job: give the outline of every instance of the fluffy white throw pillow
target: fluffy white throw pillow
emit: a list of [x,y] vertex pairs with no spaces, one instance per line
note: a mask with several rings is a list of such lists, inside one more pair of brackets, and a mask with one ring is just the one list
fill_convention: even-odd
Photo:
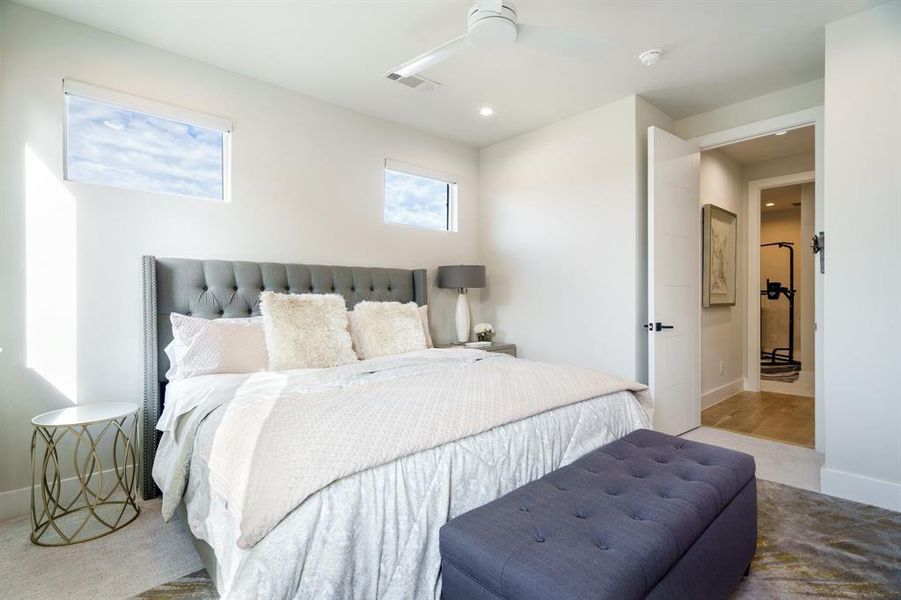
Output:
[[269,353],[269,370],[280,370],[307,368],[323,368],[341,365],[357,360],[348,331],[348,321],[344,298],[337,294],[284,294],[264,291],[260,296],[260,301],[266,345]]
[[165,350],[171,362],[166,376],[170,381],[203,375],[222,373],[248,373],[266,370],[268,361],[262,322],[262,318],[232,318],[210,319],[193,317],[171,312],[170,317],[174,340]]
[[350,321],[356,350],[361,360],[425,349],[427,344],[419,308],[414,302],[403,304],[396,302],[379,302],[363,301],[358,303],[350,314]]
[[432,348],[434,347],[432,338],[431,338],[428,314],[428,305],[423,305],[418,308],[426,341],[427,348]]

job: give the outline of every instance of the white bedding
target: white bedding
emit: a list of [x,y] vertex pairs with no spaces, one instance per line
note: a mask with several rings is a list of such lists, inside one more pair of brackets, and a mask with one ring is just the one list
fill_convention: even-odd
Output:
[[[226,598],[437,598],[440,592],[439,581],[438,527],[452,517],[487,502],[637,428],[649,426],[648,416],[632,392],[623,391],[561,403],[548,402],[548,409],[473,433],[469,430],[458,439],[398,456],[338,477],[308,495],[278,525],[254,545],[240,549],[236,543],[242,536],[241,521],[232,508],[234,500],[211,485],[210,465],[221,459],[213,448],[222,443],[223,423],[233,418],[227,409],[237,392],[256,376],[216,376],[175,383],[167,390],[167,408],[160,423],[165,432],[154,470],[167,510],[180,501],[186,473],[190,470],[185,500],[192,532],[215,548],[220,566],[220,590]],[[471,350],[429,350],[387,359],[376,359],[334,369],[293,372],[292,385],[315,393],[368,385],[376,382],[435,376],[454,368],[458,374],[477,361],[496,370],[522,362]],[[272,450],[264,461],[281,463],[284,457],[271,456]],[[246,422],[251,435],[260,424]]]

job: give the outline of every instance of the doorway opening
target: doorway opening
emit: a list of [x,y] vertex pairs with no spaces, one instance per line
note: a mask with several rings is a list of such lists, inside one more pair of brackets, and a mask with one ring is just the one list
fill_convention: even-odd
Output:
[[701,152],[700,187],[702,205],[711,204],[736,216],[735,239],[733,279],[719,303],[704,302],[701,309],[701,425],[811,448],[815,447],[815,330],[814,257],[808,245],[815,231],[815,134],[813,124],[724,145]]

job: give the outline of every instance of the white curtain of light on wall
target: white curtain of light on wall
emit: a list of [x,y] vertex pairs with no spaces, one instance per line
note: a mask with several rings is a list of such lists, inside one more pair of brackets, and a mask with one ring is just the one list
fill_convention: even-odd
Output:
[[27,366],[38,373],[73,403],[77,403],[76,278],[76,222],[75,199],[34,152],[26,146],[25,152],[26,186],[26,352]]

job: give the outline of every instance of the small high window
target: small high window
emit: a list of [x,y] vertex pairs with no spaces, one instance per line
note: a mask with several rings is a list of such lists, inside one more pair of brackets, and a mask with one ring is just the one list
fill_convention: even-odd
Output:
[[154,192],[217,200],[228,200],[229,140],[231,125],[227,120],[72,81],[64,81],[66,119],[65,180],[150,192]]
[[386,159],[385,172],[385,222],[437,230],[456,231],[456,182],[454,177]]

